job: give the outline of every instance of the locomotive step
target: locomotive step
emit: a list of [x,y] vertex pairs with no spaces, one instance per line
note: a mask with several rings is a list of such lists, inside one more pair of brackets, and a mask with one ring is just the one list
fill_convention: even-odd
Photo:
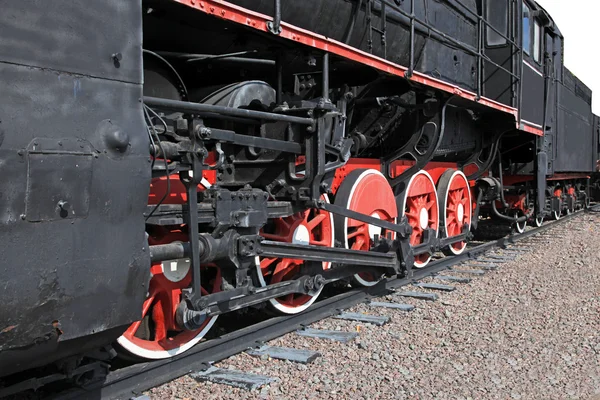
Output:
[[257,357],[265,355],[271,358],[291,361],[292,362],[296,362],[304,364],[312,363],[316,359],[322,355],[318,352],[308,350],[289,348],[272,346],[264,345],[259,348],[247,350],[247,354]]

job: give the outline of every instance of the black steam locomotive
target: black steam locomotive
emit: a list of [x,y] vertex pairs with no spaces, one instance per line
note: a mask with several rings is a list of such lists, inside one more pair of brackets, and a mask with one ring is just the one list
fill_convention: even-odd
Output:
[[338,281],[371,287],[387,276],[410,276],[415,268],[426,268],[434,253],[461,254],[472,236],[492,227],[518,231],[590,205],[590,178],[597,160],[599,118],[591,114],[591,91],[563,65],[564,38],[548,13],[531,0],[483,0],[135,0],[129,1],[5,0],[0,15],[0,177],[0,271],[0,378],[41,366],[50,378],[102,376],[115,351],[134,359],[163,359],[182,353],[203,339],[222,314],[249,307],[267,307],[279,313],[299,313],[309,308],[327,283]]

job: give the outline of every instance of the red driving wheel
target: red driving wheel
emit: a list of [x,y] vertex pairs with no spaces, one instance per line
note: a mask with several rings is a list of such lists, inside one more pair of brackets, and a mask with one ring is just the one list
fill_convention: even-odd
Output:
[[[281,242],[305,245],[333,247],[334,241],[333,218],[331,214],[325,211],[316,209],[311,209],[288,217],[274,219],[264,227],[260,234],[267,240]],[[272,284],[295,279],[299,274],[304,261],[298,259],[262,258],[257,258],[257,274],[259,282],[263,287]],[[295,294],[290,294],[282,297],[269,300],[269,306],[280,313],[289,314],[294,314],[304,311],[317,299],[322,289],[313,295]],[[322,266],[323,270],[330,268],[330,263],[323,262]],[[324,195],[322,199],[328,202],[328,198]]]
[[[465,225],[471,226],[472,210],[471,192],[469,183],[465,175],[460,171],[449,169],[443,173],[438,182],[437,196],[440,201],[440,220],[445,229],[445,237],[449,238],[461,235]],[[461,241],[449,245],[445,250],[452,254],[457,255],[463,253],[466,248],[467,242]]]
[[[372,169],[359,169],[351,172],[344,180],[336,193],[335,204],[350,210],[371,216],[389,222],[395,222],[397,215],[397,206],[394,194],[387,180],[379,171]],[[336,239],[348,249],[367,251],[371,249],[376,235],[394,237],[393,232],[389,232],[379,227],[338,215],[334,216],[336,235]],[[352,283],[361,286],[373,286],[381,279],[382,275],[365,272],[354,275]]]
[[[418,246],[424,242],[424,233],[426,229],[433,229],[437,238],[439,223],[438,200],[436,187],[430,175],[426,171],[421,170],[410,179],[403,193],[401,207],[413,230],[410,240],[411,246]],[[415,268],[422,268],[426,266],[431,259],[431,254],[426,253],[415,256]]]
[[[188,258],[157,263],[151,266],[151,277],[147,297],[143,304],[142,311],[142,319],[133,323],[117,341],[128,354],[140,359],[162,359],[169,358],[186,351],[200,341],[215,323],[217,316],[208,318],[199,329],[192,331],[183,330],[175,323],[175,311],[181,300],[182,290],[189,287],[193,278]],[[220,270],[213,265],[203,265],[201,278],[202,284],[202,296],[221,291],[221,277]],[[187,235],[181,230],[164,232],[149,237],[149,245],[166,244],[176,242],[187,242]]]

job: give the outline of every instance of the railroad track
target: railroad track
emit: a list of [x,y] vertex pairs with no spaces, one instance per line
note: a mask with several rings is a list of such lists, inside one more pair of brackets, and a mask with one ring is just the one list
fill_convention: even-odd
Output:
[[555,227],[565,222],[582,216],[587,212],[600,211],[600,205],[596,205],[587,211],[581,211],[565,216],[557,221],[547,222],[539,228],[532,228],[521,234],[513,235],[469,248],[461,255],[443,258],[433,262],[427,268],[414,270],[413,278],[407,279],[389,278],[372,287],[353,289],[316,302],[305,312],[295,315],[274,317],[204,342],[195,346],[192,350],[168,360],[162,360],[131,365],[111,372],[103,383],[83,389],[70,389],[51,398],[63,400],[85,398],[120,399],[129,399],[134,398],[150,388],[155,387],[192,372],[206,370],[214,363],[309,325],[325,318],[337,315],[342,310],[387,294],[465,262],[476,259],[494,250],[507,249],[519,242]]

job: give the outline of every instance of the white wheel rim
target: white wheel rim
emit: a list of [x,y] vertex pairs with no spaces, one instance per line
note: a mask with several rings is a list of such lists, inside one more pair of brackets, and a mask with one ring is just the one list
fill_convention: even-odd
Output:
[[216,321],[218,316],[210,317],[210,319],[203,329],[199,333],[199,334],[182,346],[170,350],[156,351],[151,350],[140,347],[123,336],[121,336],[116,340],[123,348],[132,354],[139,357],[149,359],[163,359],[170,358],[183,353],[190,349],[200,341],[212,327]]

